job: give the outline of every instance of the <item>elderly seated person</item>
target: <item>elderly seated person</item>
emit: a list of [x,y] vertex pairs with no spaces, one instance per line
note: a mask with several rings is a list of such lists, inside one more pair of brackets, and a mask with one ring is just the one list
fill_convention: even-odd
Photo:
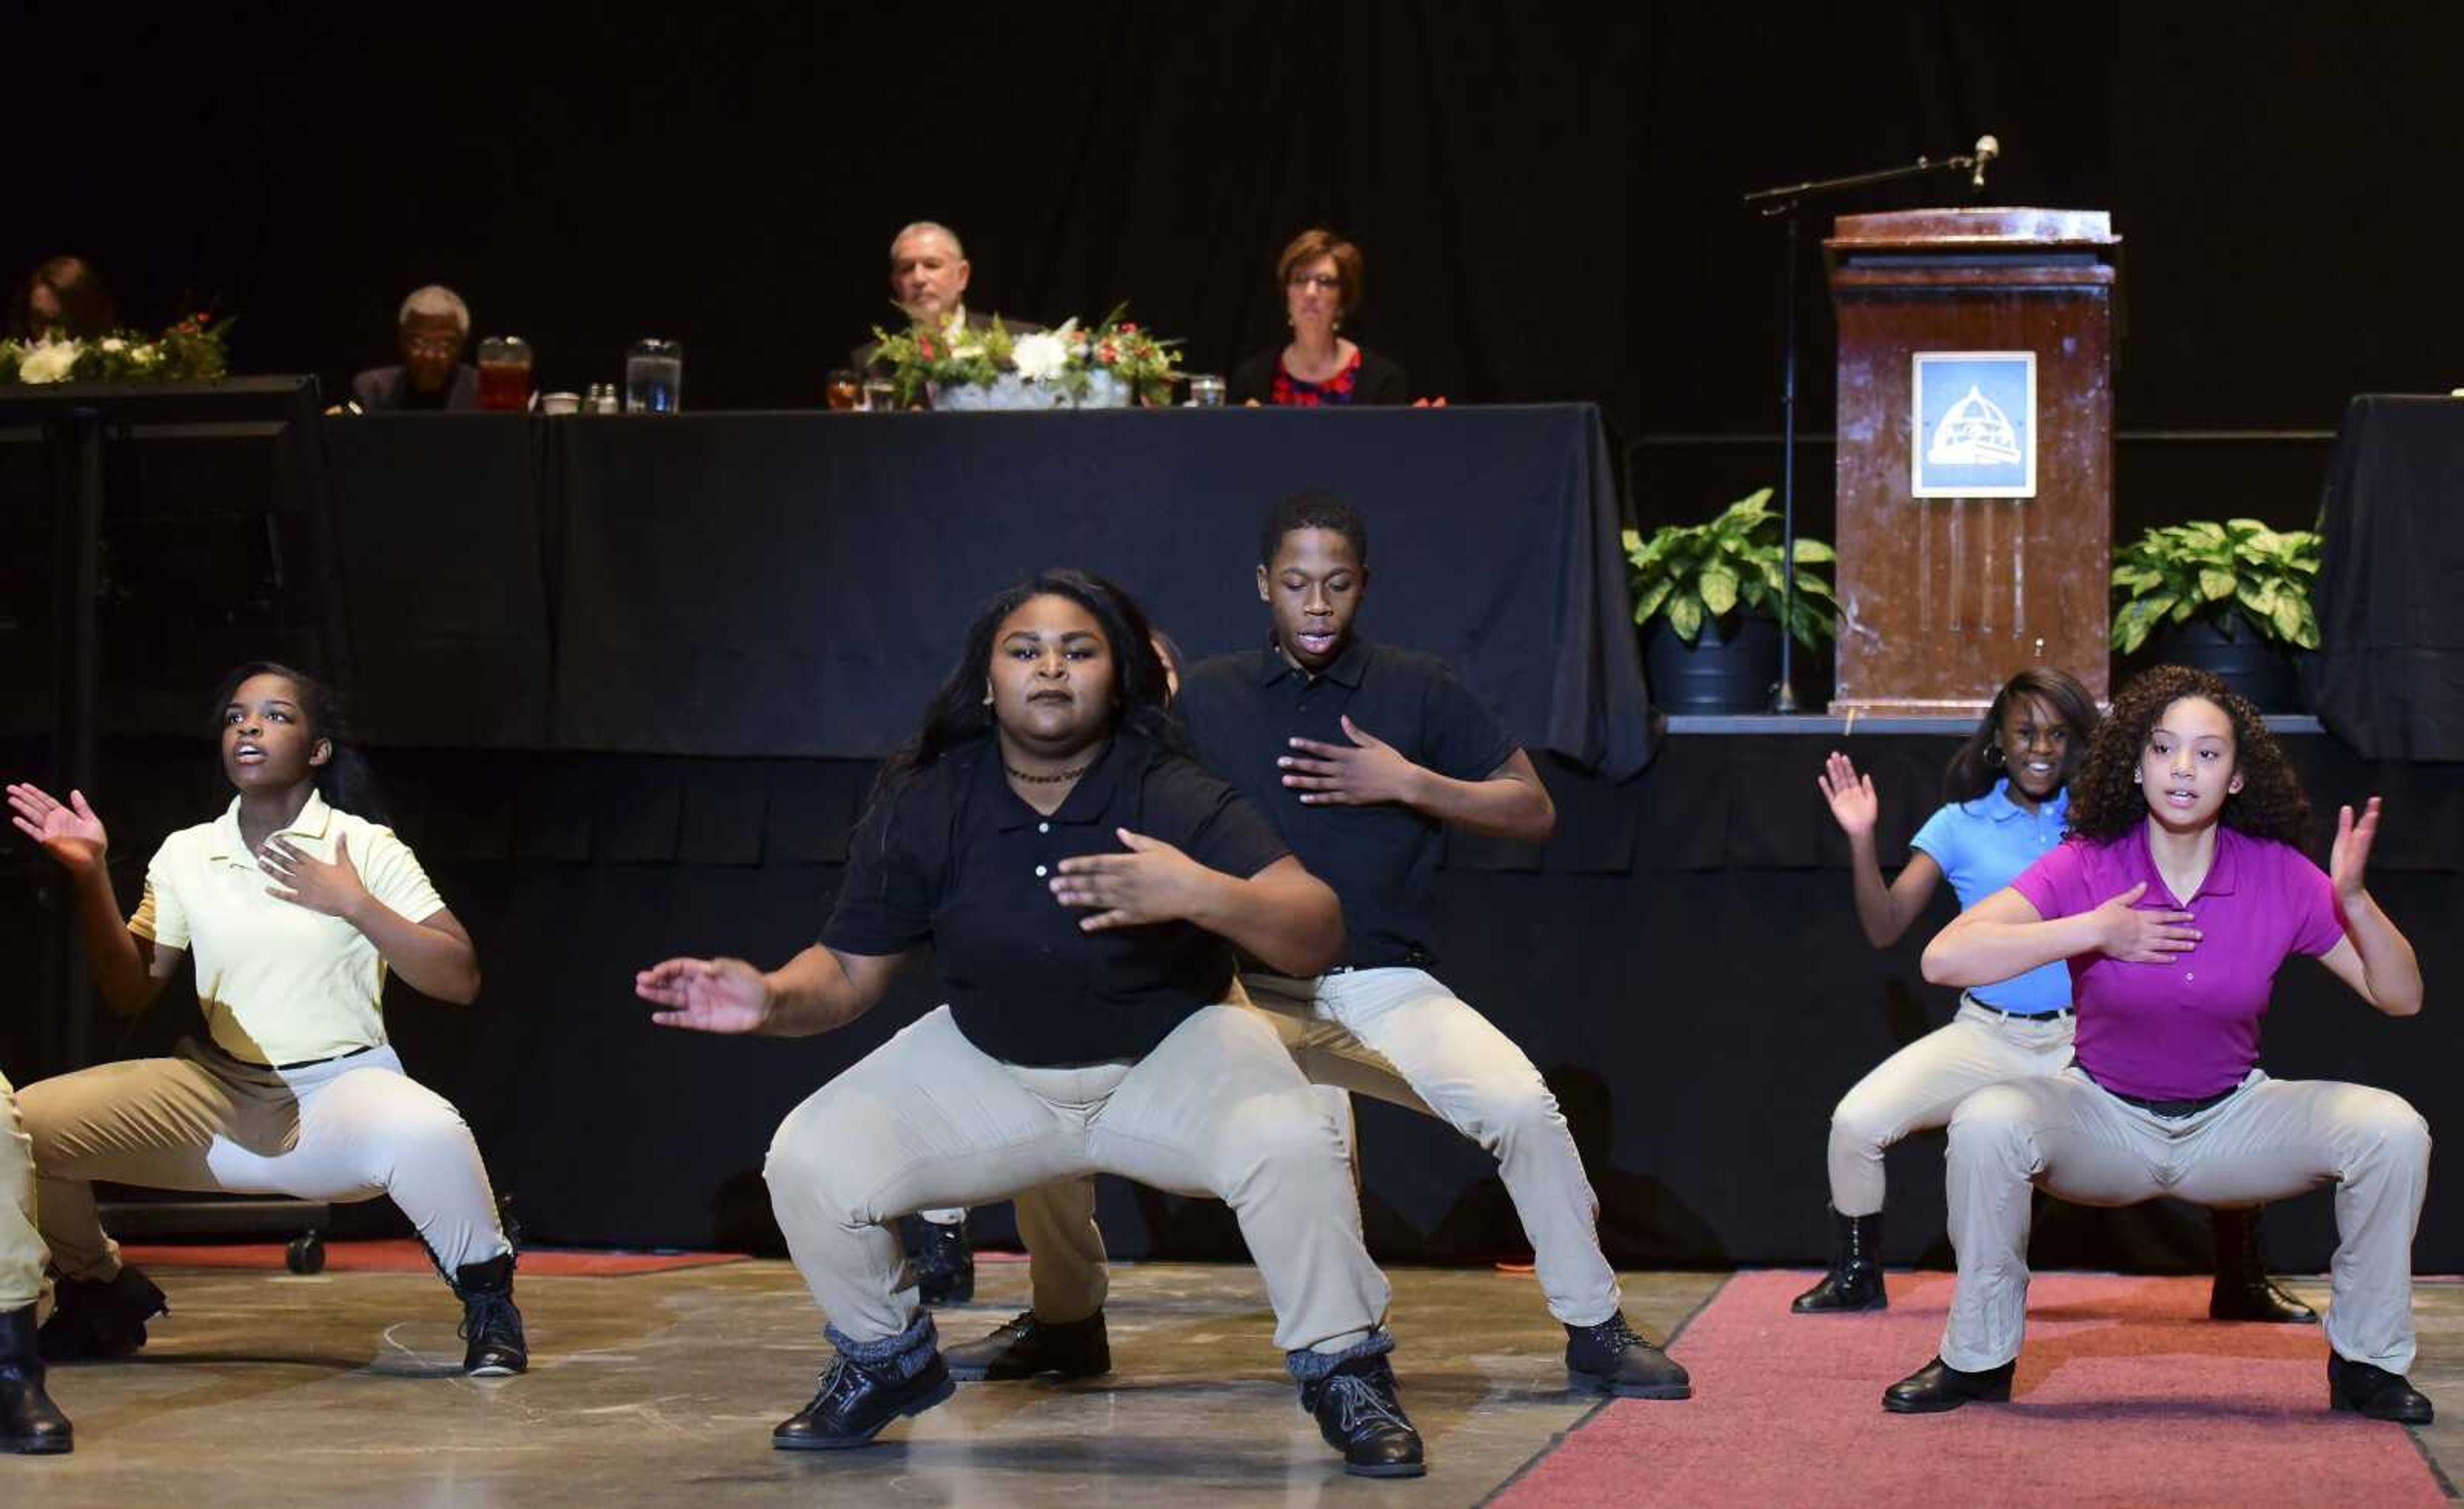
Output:
[[467,305],[453,291],[441,285],[426,285],[408,295],[398,310],[397,345],[403,362],[361,372],[352,381],[352,394],[363,410],[475,410],[478,406],[478,370],[459,359],[470,341],[471,318]]

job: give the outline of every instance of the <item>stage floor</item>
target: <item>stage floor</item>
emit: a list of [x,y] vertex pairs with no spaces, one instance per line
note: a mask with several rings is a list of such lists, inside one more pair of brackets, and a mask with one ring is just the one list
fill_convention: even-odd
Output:
[[[1432,1473],[1417,1484],[1349,1480],[1291,1398],[1255,1272],[1242,1266],[1147,1264],[1117,1269],[1110,1318],[1116,1372],[1099,1385],[963,1385],[954,1400],[859,1452],[805,1454],[771,1451],[768,1429],[803,1403],[826,1351],[808,1297],[785,1263],[748,1262],[624,1277],[522,1277],[535,1369],[524,1378],[481,1384],[458,1376],[457,1306],[427,1275],[351,1272],[312,1277],[165,1265],[151,1269],[175,1307],[136,1360],[54,1368],[52,1390],[77,1426],[78,1451],[64,1458],[0,1457],[0,1501],[55,1509],[155,1503],[284,1505],[631,1505],[791,1503],[1085,1505],[1206,1499],[1221,1506],[1371,1498],[1425,1506],[1479,1504],[1597,1407],[1564,1389],[1560,1339],[1530,1279],[1473,1270],[1395,1270],[1404,1401],[1428,1439]],[[2417,1289],[2423,1357],[2412,1377],[2438,1402],[2442,1421],[2417,1437],[2431,1463],[2464,1471],[2464,1284],[2425,1279]],[[1628,1314],[1656,1336],[1668,1334],[1719,1290],[1725,1275],[1627,1275]],[[982,1264],[977,1303],[943,1312],[945,1335],[968,1339],[1024,1307],[1023,1265]],[[2303,1280],[2296,1288],[2323,1305],[2324,1284]]]

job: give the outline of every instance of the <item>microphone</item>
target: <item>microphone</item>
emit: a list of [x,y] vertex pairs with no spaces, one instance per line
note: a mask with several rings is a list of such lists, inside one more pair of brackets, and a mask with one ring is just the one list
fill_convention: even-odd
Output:
[[1971,188],[1981,193],[1986,186],[1987,165],[1999,157],[1999,142],[1991,133],[1980,137],[1975,143],[1971,176]]

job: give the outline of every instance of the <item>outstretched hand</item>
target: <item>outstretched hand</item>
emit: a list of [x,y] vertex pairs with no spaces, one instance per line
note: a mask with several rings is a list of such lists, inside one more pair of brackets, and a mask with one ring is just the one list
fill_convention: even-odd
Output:
[[2381,800],[2377,797],[2368,798],[2358,822],[2351,805],[2340,806],[2336,836],[2331,849],[2329,872],[2339,901],[2348,903],[2356,901],[2365,893],[2366,864],[2380,823]]
[[13,824],[71,872],[79,874],[100,866],[107,853],[107,835],[103,824],[79,791],[71,790],[69,803],[63,804],[39,788],[30,783],[12,783],[5,787]]
[[1879,819],[1879,800],[1870,775],[1859,776],[1848,755],[1835,750],[1828,754],[1824,771],[1817,775],[1817,785],[1830,807],[1834,819],[1847,836],[1854,840],[1873,833]]
[[650,1019],[657,1025],[725,1035],[756,1034],[766,1026],[770,1014],[770,994],[764,975],[746,960],[724,957],[707,959],[672,957],[636,973],[636,993],[642,999],[667,1009],[652,1013]]
[[2188,910],[2139,910],[2132,906],[2146,892],[2147,884],[2143,882],[2111,898],[2094,910],[2100,922],[2101,951],[2122,962],[2167,964],[2192,951],[2203,935],[2200,929],[2187,926],[2194,917]]
[[270,839],[258,855],[258,867],[275,883],[268,887],[268,894],[322,914],[350,921],[370,896],[347,852],[347,835],[336,832],[333,862],[322,862],[280,835]]
[[1169,843],[1121,828],[1115,832],[1129,853],[1080,856],[1062,860],[1048,885],[1056,900],[1065,906],[1090,909],[1094,913],[1079,921],[1082,930],[1092,931],[1190,918],[1203,904],[1209,870]]
[[1391,746],[1362,730],[1345,714],[1340,725],[1353,744],[1337,745],[1298,737],[1287,740],[1295,753],[1278,757],[1283,786],[1299,792],[1302,803],[1315,805],[1409,804],[1419,768]]

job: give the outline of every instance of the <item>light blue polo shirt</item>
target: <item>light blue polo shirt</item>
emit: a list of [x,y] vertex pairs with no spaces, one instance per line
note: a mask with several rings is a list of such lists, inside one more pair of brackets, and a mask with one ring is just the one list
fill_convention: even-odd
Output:
[[[2009,799],[2007,776],[1985,795],[1967,802],[1945,804],[1928,819],[1909,843],[1933,859],[1952,886],[1963,911],[2009,886],[2039,859],[2058,846],[2066,834],[2069,793],[2067,786],[2031,814]],[[2068,964],[2056,962],[1969,993],[1993,1007],[2021,1016],[2052,1012],[2073,1003]]]

